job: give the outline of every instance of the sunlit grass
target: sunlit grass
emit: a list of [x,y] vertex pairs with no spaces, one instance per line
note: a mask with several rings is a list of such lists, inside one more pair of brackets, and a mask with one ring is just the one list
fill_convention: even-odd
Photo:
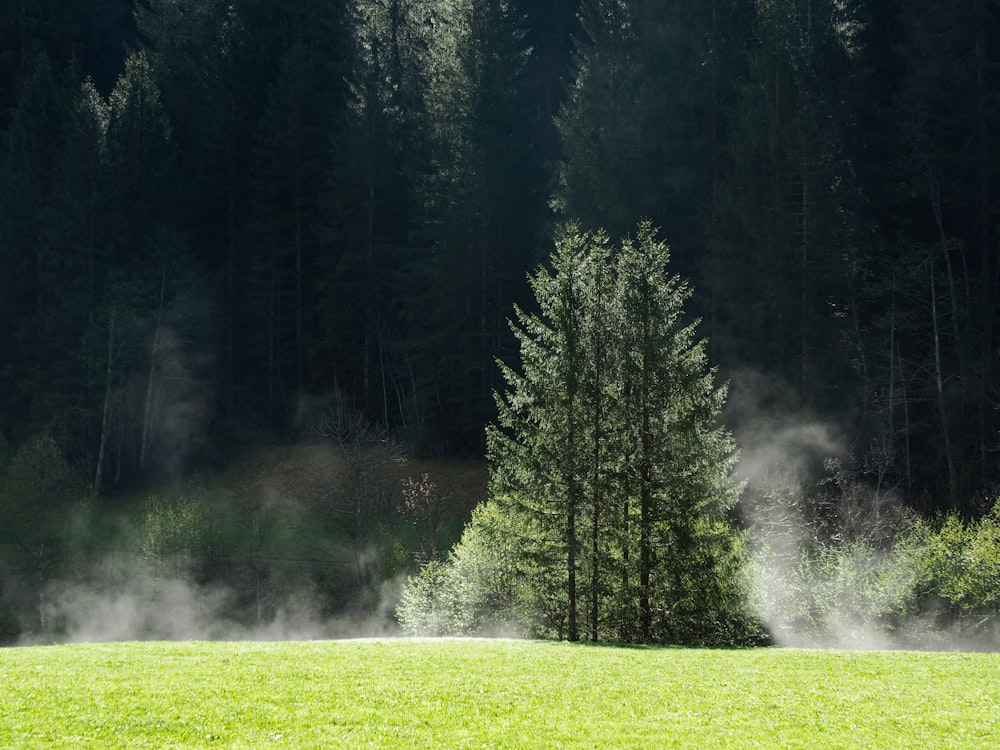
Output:
[[1000,745],[1000,654],[799,651],[771,649],[731,651],[599,647],[517,641],[384,641],[289,643],[144,643],[0,649],[0,747],[590,747],[987,747]]

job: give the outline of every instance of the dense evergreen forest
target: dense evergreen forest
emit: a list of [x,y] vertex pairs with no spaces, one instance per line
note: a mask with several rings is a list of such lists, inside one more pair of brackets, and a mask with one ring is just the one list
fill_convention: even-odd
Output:
[[10,0],[0,16],[0,436],[7,452],[47,434],[98,494],[184,472],[237,433],[315,430],[331,404],[348,405],[419,455],[482,455],[501,377],[494,360],[514,361],[513,304],[531,305],[526,275],[546,259],[565,220],[621,239],[645,217],[663,229],[674,270],[693,281],[692,306],[723,378],[771,385],[756,400],[765,409],[831,421],[847,436],[859,472],[893,485],[918,509],[976,512],[998,481],[1000,374],[997,299],[1000,270],[1000,4],[993,0],[656,0],[94,0]]

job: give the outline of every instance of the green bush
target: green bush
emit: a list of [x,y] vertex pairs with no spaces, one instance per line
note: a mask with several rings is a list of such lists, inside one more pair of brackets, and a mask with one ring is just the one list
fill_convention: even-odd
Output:
[[988,514],[976,521],[966,522],[953,513],[945,517],[938,531],[930,540],[928,555],[925,564],[929,585],[928,595],[937,597],[947,604],[951,618],[960,621],[973,617],[981,618],[995,616],[1000,596],[1000,503],[996,503]]
[[898,645],[915,646],[948,643],[989,645],[997,641],[1000,598],[1000,503],[980,519],[965,520],[953,512],[932,523],[921,521],[879,548],[865,540],[845,541],[836,545],[810,545],[808,540],[801,541],[795,561],[762,544],[753,559],[758,582],[755,604],[779,639],[805,643],[828,643],[832,634],[847,642],[857,634],[896,637]]
[[518,582],[510,525],[492,501],[477,506],[459,542],[450,553],[446,561],[431,561],[425,564],[417,576],[410,578],[404,587],[397,611],[397,619],[408,633],[422,635],[473,635],[489,631],[518,631],[523,628],[522,595]]
[[204,561],[208,552],[210,536],[206,510],[200,501],[187,495],[169,502],[153,494],[147,501],[142,521],[142,552],[153,571],[161,575],[183,577],[191,573],[196,566]]

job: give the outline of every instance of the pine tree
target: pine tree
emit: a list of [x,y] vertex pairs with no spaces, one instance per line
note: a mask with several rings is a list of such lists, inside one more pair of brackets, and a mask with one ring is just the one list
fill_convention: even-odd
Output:
[[108,123],[108,155],[111,172],[111,207],[113,235],[109,238],[116,251],[116,262],[139,259],[148,246],[148,239],[173,219],[175,178],[175,152],[172,145],[171,130],[152,63],[145,52],[138,52],[128,56],[124,71],[116,83],[109,98]]
[[90,471],[96,460],[101,395],[106,361],[106,347],[92,346],[89,337],[100,324],[98,310],[105,295],[107,276],[111,272],[108,217],[107,104],[90,79],[85,79],[69,98],[68,112],[60,137],[53,147],[53,196],[45,216],[45,239],[51,249],[52,263],[46,284],[52,301],[52,329],[58,332],[58,341],[49,361],[54,380],[51,389],[61,424],[52,428],[73,460]]
[[420,191],[422,245],[407,265],[404,277],[406,293],[402,303],[423,402],[432,405],[442,441],[453,450],[475,450],[481,446],[481,426],[487,417],[493,383],[492,358],[510,343],[504,320],[513,300],[520,269],[527,267],[535,245],[543,203],[527,186],[540,184],[538,165],[522,136],[524,93],[520,76],[528,53],[518,18],[513,16],[506,0],[462,0],[442,7],[442,18],[432,35],[426,101],[431,165]]
[[909,256],[917,264],[906,271],[923,277],[920,300],[925,326],[934,335],[921,338],[919,333],[902,345],[915,373],[928,373],[917,382],[921,395],[935,405],[937,423],[926,436],[929,462],[945,480],[934,491],[946,494],[951,507],[962,507],[994,474],[989,454],[997,448],[995,411],[987,406],[996,401],[997,343],[996,317],[998,228],[1000,217],[995,198],[1000,177],[997,164],[1000,153],[1000,108],[994,93],[1000,80],[1000,57],[992,41],[1000,31],[1000,12],[995,3],[976,0],[951,7],[931,0],[909,0],[898,5],[898,20],[901,42],[898,48],[901,73],[890,114],[896,131],[894,173],[900,177],[895,215],[908,217],[896,226],[919,251]]
[[312,283],[318,249],[319,206],[328,147],[326,105],[314,95],[323,78],[313,52],[301,37],[292,43],[281,59],[279,76],[269,91],[268,104],[260,125],[255,153],[255,205],[254,246],[251,270],[252,291],[258,295],[259,307],[255,312],[260,337],[255,343],[259,358],[256,365],[265,375],[267,416],[280,422],[292,416],[295,400],[306,388],[307,341],[313,312]]
[[47,55],[38,55],[30,74],[24,81],[8,128],[0,145],[0,277],[4,288],[0,308],[7,323],[0,337],[0,351],[6,363],[2,366],[6,398],[12,399],[5,414],[11,425],[21,425],[24,430],[49,429],[55,414],[50,400],[54,390],[51,376],[64,365],[61,352],[64,341],[60,341],[58,272],[61,258],[53,251],[45,222],[53,200],[54,182],[53,144],[58,143],[64,118],[65,103]]
[[413,398],[410,367],[400,342],[403,336],[398,307],[399,268],[418,230],[415,207],[418,176],[428,173],[424,97],[426,92],[427,52],[431,32],[425,21],[430,9],[424,0],[366,0],[352,3],[350,18],[350,43],[347,61],[349,93],[342,123],[335,134],[324,200],[324,239],[331,249],[323,258],[318,315],[320,329],[337,333],[328,347],[327,368],[367,415],[418,441],[422,418]]
[[634,3],[621,0],[584,0],[581,13],[581,33],[576,41],[574,64],[566,95],[557,117],[560,157],[551,205],[562,217],[581,221],[585,227],[603,226],[615,239],[626,236],[640,216],[672,229],[679,267],[692,272],[705,244],[705,221],[711,219],[725,139],[725,119],[742,66],[742,50],[745,44],[745,0],[716,0],[700,3]]
[[[555,612],[546,613],[558,624],[557,634],[570,640],[579,639],[577,579],[581,541],[586,453],[583,438],[587,418],[581,406],[586,355],[583,327],[586,291],[582,271],[589,248],[586,237],[572,232],[558,245],[552,259],[553,273],[541,268],[530,280],[540,310],[537,315],[518,310],[518,336],[523,374],[501,363],[501,371],[511,390],[498,399],[498,427],[488,428],[488,452],[493,465],[492,494],[507,499],[509,513],[527,517],[525,526],[533,531],[525,541],[524,557],[535,570],[532,591],[538,599],[532,604],[536,610],[550,609],[556,596]],[[541,583],[543,577],[564,581],[560,591],[553,591]]]
[[[643,641],[692,637],[683,632],[684,622],[696,632],[710,607],[708,592],[718,589],[708,531],[712,524],[723,523],[740,495],[730,476],[736,461],[735,446],[727,430],[717,424],[728,389],[714,385],[716,371],[707,366],[706,343],[695,338],[697,322],[686,322],[684,307],[692,294],[688,283],[667,273],[670,252],[649,223],[641,224],[635,240],[625,240],[616,262],[617,298],[620,311],[619,367],[624,406],[622,429],[626,492],[638,499],[638,632]],[[693,562],[699,559],[708,564],[703,567]]]
[[229,4],[214,15],[213,39],[208,49],[201,49],[203,64],[198,67],[194,88],[200,95],[200,108],[188,124],[191,146],[182,165],[183,173],[192,175],[191,193],[188,198],[194,248],[221,280],[217,292],[223,314],[220,345],[221,383],[220,399],[225,417],[237,420],[246,405],[241,397],[246,371],[247,306],[251,304],[245,297],[245,283],[248,273],[248,238],[252,215],[251,170],[255,117],[263,99],[254,88],[251,63],[260,50],[253,50],[246,19],[235,5]]
[[847,326],[848,257],[854,249],[851,235],[855,230],[850,209],[854,199],[851,166],[842,135],[850,120],[841,89],[851,62],[847,40],[839,36],[835,4],[818,0],[782,0],[757,3],[753,29],[757,41],[731,123],[731,149],[720,179],[706,274],[713,299],[712,312],[718,350],[725,361],[756,367],[785,379],[806,402],[819,408],[844,402],[843,386],[852,380],[848,357],[838,353],[841,343],[855,338]]
[[[685,321],[684,306],[690,295],[688,284],[667,273],[668,251],[650,224],[642,224],[637,235],[614,249],[605,233],[590,234],[571,228],[557,246],[550,272],[542,268],[530,278],[539,308],[537,315],[520,312],[514,330],[520,344],[521,371],[501,366],[509,390],[497,397],[499,421],[488,429],[492,497],[526,534],[518,540],[520,567],[535,624],[560,637],[579,639],[581,601],[590,600],[587,636],[597,641],[612,635],[630,640],[661,641],[710,639],[715,623],[739,612],[738,589],[721,575],[739,545],[726,517],[740,493],[731,476],[736,450],[728,431],[716,424],[727,390],[714,384],[715,372],[706,365],[705,342],[695,340],[695,323]],[[581,571],[591,571],[590,581],[581,580]]]
[[657,138],[652,119],[653,93],[650,89],[652,80],[643,57],[632,4],[618,0],[587,0],[580,17],[584,36],[577,43],[575,53],[575,74],[556,122],[563,157],[558,170],[558,185],[552,204],[563,217],[577,217],[588,227],[604,226],[614,237],[621,237],[633,226],[637,216],[654,214],[656,189],[652,187],[652,139]]

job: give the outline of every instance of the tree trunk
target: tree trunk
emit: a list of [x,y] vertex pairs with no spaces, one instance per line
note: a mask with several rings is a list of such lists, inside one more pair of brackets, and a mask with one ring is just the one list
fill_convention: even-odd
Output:
[[279,376],[277,343],[278,337],[278,316],[279,312],[278,297],[278,274],[277,261],[272,258],[273,265],[271,269],[268,287],[268,321],[267,342],[268,354],[267,358],[268,412],[269,417],[274,420],[277,414],[277,399],[278,387],[277,380]]
[[112,305],[109,314],[105,387],[99,443],[94,484],[94,491],[98,494],[102,492],[104,485],[103,471],[107,442],[112,389],[113,357],[113,349],[115,333],[116,315],[116,308]]
[[[591,558],[591,585],[590,640],[596,642],[599,635],[599,612],[600,554],[599,541],[600,518],[602,509],[601,472],[601,424],[603,417],[601,395],[601,354],[599,341],[595,341],[596,347],[594,355],[596,368],[595,377],[595,395],[593,408],[592,441],[592,489]],[[596,333],[595,325],[595,339],[601,338]]]
[[650,393],[652,387],[650,370],[653,353],[649,351],[650,326],[649,311],[644,309],[642,325],[642,384],[639,396],[641,404],[640,443],[640,531],[639,590],[640,626],[641,637],[644,642],[651,641],[651,608],[650,585],[652,561],[652,478],[650,465],[652,448],[650,404],[652,400]]
[[621,594],[621,606],[619,628],[619,639],[623,642],[628,642],[631,637],[632,630],[630,578],[630,508],[629,492],[627,486],[622,493],[622,529],[621,533],[622,545]]
[[301,160],[299,158],[295,178],[295,235],[294,239],[295,247],[295,374],[296,396],[302,395],[304,385],[304,317],[305,313],[304,296],[304,280],[305,264],[304,255],[305,251],[304,242],[303,211],[303,181]]
[[[951,315],[952,333],[959,366],[959,372],[963,377],[966,373],[965,352],[960,327],[960,311],[954,273],[948,239],[944,224],[944,218],[939,186],[932,183],[929,194],[932,210],[937,228],[941,251],[945,263],[951,306]],[[937,323],[936,302],[935,298],[935,323]],[[931,283],[934,283],[932,267]]]
[[930,274],[931,313],[934,349],[935,381],[937,404],[941,421],[943,439],[948,476],[949,500],[952,508],[957,507],[957,481],[949,423],[949,416],[945,397],[944,380],[942,364],[938,306],[933,261],[931,258],[929,262]]
[[908,496],[912,495],[913,478],[911,454],[910,441],[911,432],[908,394],[906,386],[906,381],[903,372],[903,363],[901,353],[897,344],[895,355],[897,359],[900,377],[900,383],[902,390],[902,398],[904,422],[903,430],[904,440],[904,459],[906,470],[906,487]]
[[[228,192],[227,209],[227,252],[226,275],[226,334],[225,357],[225,395],[224,402],[227,416],[231,418],[239,412],[239,403],[236,393],[236,332],[237,328],[236,291],[236,254],[237,250],[236,235],[237,224],[235,187],[236,183],[234,159],[234,155],[230,153],[227,187]],[[231,117],[235,117],[231,105]]]
[[977,163],[979,184],[980,306],[979,319],[981,326],[979,350],[979,370],[977,374],[978,436],[981,481],[985,479],[988,465],[987,404],[986,384],[991,376],[992,344],[994,321],[994,287],[995,283],[990,238],[991,227],[995,222],[990,221],[991,196],[989,170],[995,167],[988,153],[989,125],[987,102],[990,94],[985,79],[987,65],[984,9],[981,0],[977,5],[977,20],[975,36],[975,52],[978,156]]
[[[578,492],[576,480],[572,476],[572,467],[570,467],[568,486],[568,498],[566,512],[566,528],[565,533],[567,577],[568,619],[568,632],[567,637],[569,641],[579,641],[579,635],[577,615],[577,541],[576,518],[578,506]],[[569,440],[569,446],[574,446],[576,438],[575,431],[571,425]]]
[[37,601],[40,632],[44,634],[48,629],[48,621],[45,608],[45,584],[46,580],[45,571],[45,555],[46,551],[44,540],[40,538],[37,553],[37,574],[38,578],[37,583]]
[[808,159],[807,154],[808,146],[804,138],[802,145],[801,164],[801,210],[800,279],[800,332],[801,340],[800,363],[800,386],[802,395],[806,397],[809,380],[808,363],[809,321],[809,313],[810,291],[808,282],[810,277],[809,264],[809,240],[810,197],[808,189]]
[[165,260],[161,275],[161,281],[157,309],[151,346],[146,393],[144,401],[142,434],[140,444],[139,469],[146,468],[152,441],[152,436],[156,418],[157,405],[154,398],[157,369],[157,365],[160,354],[162,330],[162,320],[168,271],[168,264]]

